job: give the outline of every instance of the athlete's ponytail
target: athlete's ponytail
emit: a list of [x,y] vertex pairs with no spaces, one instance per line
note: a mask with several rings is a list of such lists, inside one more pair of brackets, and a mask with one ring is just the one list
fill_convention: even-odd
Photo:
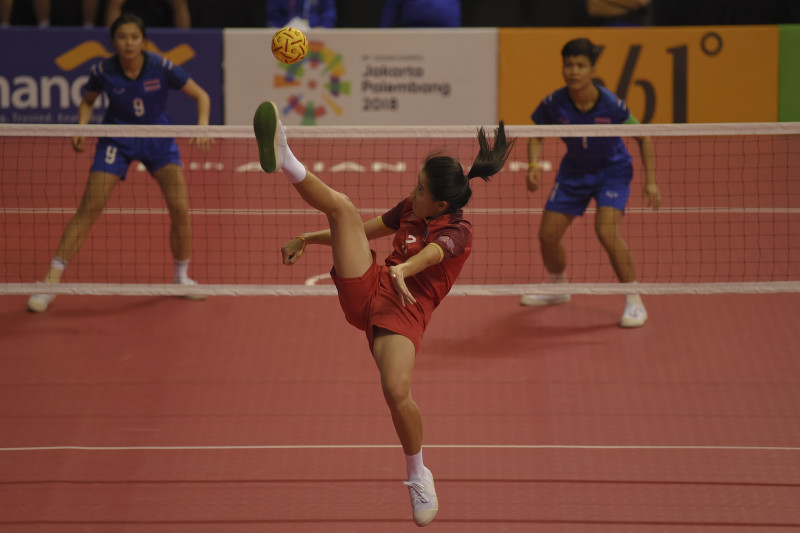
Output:
[[509,155],[515,140],[506,139],[503,121],[495,131],[494,145],[490,146],[483,128],[478,129],[479,151],[468,174],[465,174],[461,165],[455,158],[436,154],[428,157],[423,165],[423,169],[428,180],[428,186],[433,196],[436,200],[448,202],[449,206],[447,212],[454,212],[467,205],[472,193],[469,183],[470,178],[479,177],[486,181],[502,169]]

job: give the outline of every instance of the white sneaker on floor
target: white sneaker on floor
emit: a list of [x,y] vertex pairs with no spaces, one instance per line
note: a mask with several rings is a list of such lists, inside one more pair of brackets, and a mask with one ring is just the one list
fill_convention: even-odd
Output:
[[55,298],[55,294],[35,294],[30,296],[27,305],[28,310],[32,312],[41,313],[47,310],[49,306]]
[[[175,279],[173,283],[181,285],[194,286],[199,285],[196,281],[190,278],[186,277],[186,278]],[[183,297],[189,300],[198,301],[205,300],[207,296],[203,294],[193,293],[183,295]]]
[[414,479],[402,483],[408,487],[413,511],[413,518],[416,525],[420,527],[427,525],[433,520],[438,511],[438,499],[435,491],[432,473],[426,467],[424,478]]
[[535,294],[531,295],[523,295],[519,303],[524,306],[539,306],[556,305],[566,303],[571,300],[571,296],[568,294]]
[[646,309],[642,304],[626,304],[625,309],[620,321],[620,327],[629,328],[641,327],[646,323],[648,316]]

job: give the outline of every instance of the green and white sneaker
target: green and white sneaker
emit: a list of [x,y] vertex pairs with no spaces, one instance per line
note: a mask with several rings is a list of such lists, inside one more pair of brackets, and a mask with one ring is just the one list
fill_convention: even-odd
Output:
[[266,173],[271,173],[283,167],[284,155],[287,144],[285,132],[279,118],[279,113],[276,105],[270,101],[261,103],[254,114],[253,123],[256,141],[259,149],[260,166]]

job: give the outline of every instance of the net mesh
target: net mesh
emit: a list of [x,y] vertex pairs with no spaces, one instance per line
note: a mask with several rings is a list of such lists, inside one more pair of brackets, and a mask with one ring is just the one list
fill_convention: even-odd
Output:
[[[473,196],[464,213],[474,226],[473,251],[453,291],[471,294],[512,294],[549,291],[537,236],[541,214],[565,148],[559,137],[623,136],[634,159],[634,181],[621,232],[633,254],[639,283],[637,292],[662,293],[799,291],[800,265],[800,123],[765,124],[507,127],[508,134],[519,139],[505,169],[487,184],[473,179]],[[311,294],[330,292],[330,249],[310,246],[299,263],[287,268],[280,261],[280,245],[301,232],[328,227],[325,217],[306,206],[282,176],[264,174],[260,168],[251,127],[187,127],[5,125],[0,128],[0,218],[2,222],[0,274],[0,293],[185,294],[188,289],[171,287],[173,264],[169,243],[169,218],[161,189],[142,166],[134,161],[57,288],[37,283],[46,272],[64,228],[83,195],[97,136],[176,137],[180,146],[190,197],[193,237],[190,275],[201,283],[203,294]],[[366,219],[382,214],[410,193],[423,158],[435,151],[455,156],[468,168],[477,150],[474,127],[288,127],[287,132],[293,152],[322,179],[351,198]],[[631,290],[617,283],[606,253],[595,235],[591,205],[586,215],[575,220],[564,238],[572,293],[619,293]],[[642,198],[643,170],[634,136],[650,135],[656,151],[656,176],[664,201],[659,211],[648,208]],[[527,137],[543,137],[543,185],[535,194],[526,191]],[[207,154],[190,144],[189,138],[205,135],[215,140]],[[74,153],[69,139],[78,134],[90,141],[85,153]],[[372,242],[380,259],[390,253],[390,238]]]

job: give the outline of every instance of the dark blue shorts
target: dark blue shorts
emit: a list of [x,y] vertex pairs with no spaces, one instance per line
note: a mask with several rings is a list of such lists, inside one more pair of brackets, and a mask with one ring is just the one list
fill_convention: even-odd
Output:
[[178,147],[174,138],[99,138],[91,171],[105,172],[119,176],[124,180],[131,161],[136,160],[140,161],[151,173],[169,164],[182,165]]
[[632,167],[628,165],[600,171],[564,174],[559,172],[545,207],[546,210],[574,216],[582,216],[591,200],[595,199],[597,207],[612,207],[624,212],[630,193],[630,185],[632,177]]

